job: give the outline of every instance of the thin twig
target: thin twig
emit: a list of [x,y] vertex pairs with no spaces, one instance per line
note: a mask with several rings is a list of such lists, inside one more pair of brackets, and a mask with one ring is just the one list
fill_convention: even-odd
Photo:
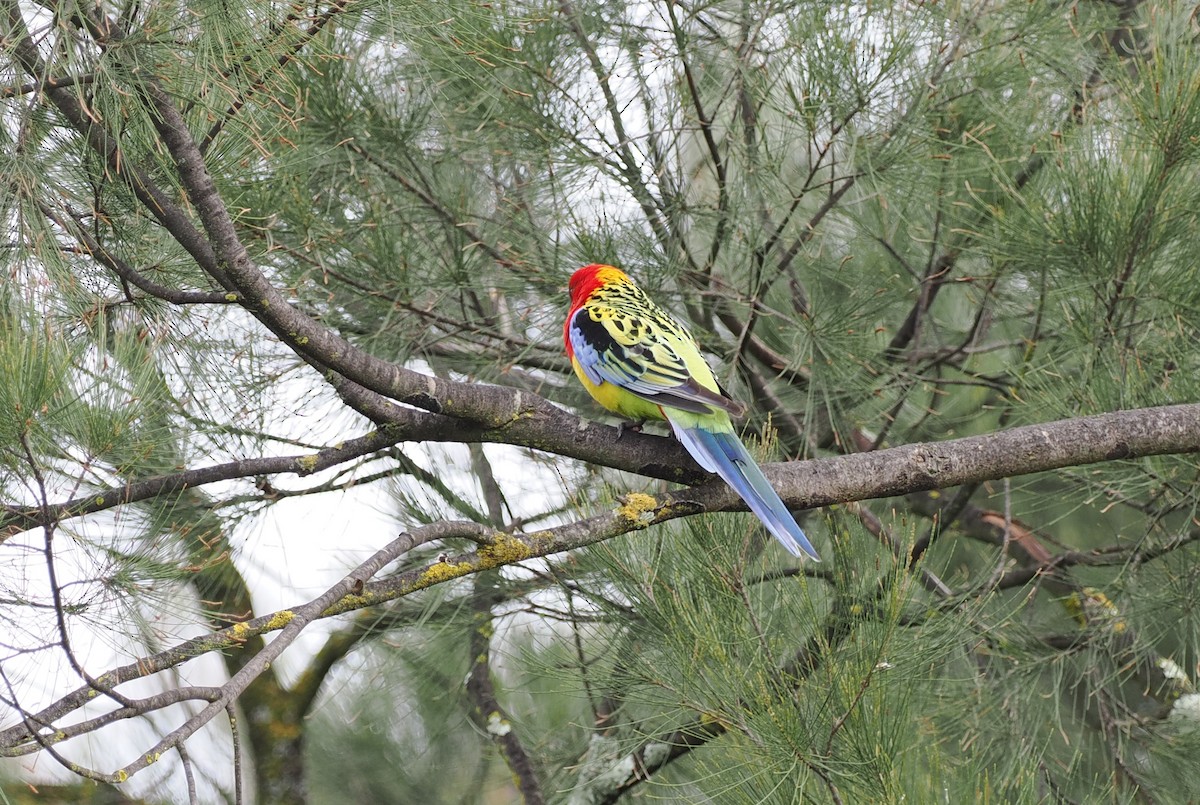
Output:
[[197,805],[199,801],[191,761],[185,744],[181,743],[174,747],[180,757],[182,767],[185,778],[189,805]]
[[233,755],[233,771],[234,801],[235,805],[241,805],[244,801],[242,775],[242,756],[243,752],[235,703],[230,702],[226,708],[227,718],[230,729]]

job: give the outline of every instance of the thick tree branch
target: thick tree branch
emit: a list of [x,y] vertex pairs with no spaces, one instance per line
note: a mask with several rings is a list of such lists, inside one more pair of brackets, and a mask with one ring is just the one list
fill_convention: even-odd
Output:
[[[1184,454],[1200,451],[1200,403],[1121,411],[1016,428],[991,434],[941,442],[914,444],[884,450],[775,466],[770,474],[790,504],[808,507],[825,505],[843,500],[860,500],[979,482],[1092,463],[1167,454]],[[831,489],[838,489],[836,499],[825,495]]]
[[[1111,413],[1015,428],[986,435],[799,462],[783,462],[763,467],[786,502],[797,508],[811,508],[841,502],[894,496],[1105,461],[1200,451],[1200,404],[1184,404]],[[506,443],[534,447],[565,441],[543,438],[517,442],[507,429],[483,431],[443,417],[411,419],[412,410],[395,408],[397,418],[410,426],[383,429],[313,454],[246,460],[138,481],[50,506],[49,512],[58,518],[79,516],[213,482],[287,471],[305,475],[404,441],[473,441]],[[676,442],[666,438],[634,433],[617,438],[616,429],[592,425],[585,430],[590,437],[559,453],[655,478],[691,482],[706,478]],[[668,496],[689,511],[677,512],[746,510],[739,497],[721,483],[712,482]],[[0,528],[31,527],[40,521],[41,507],[10,507],[0,521]],[[579,421],[551,406],[564,420]]]

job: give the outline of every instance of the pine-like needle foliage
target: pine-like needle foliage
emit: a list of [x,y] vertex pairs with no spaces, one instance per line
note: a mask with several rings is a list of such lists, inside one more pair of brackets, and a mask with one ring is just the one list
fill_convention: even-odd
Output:
[[[1182,802],[1198,800],[1200,599],[1196,408],[1165,408],[1199,400],[1200,54],[1186,3],[554,2],[337,0],[305,6],[262,2],[0,3],[0,755],[29,760],[6,771],[37,784],[49,767],[161,801],[612,803],[639,796],[679,802]],[[744,437],[768,459],[814,461],[773,475],[786,498],[819,507],[800,515],[825,561],[801,566],[777,549],[750,514],[733,513],[700,473],[660,430],[618,436],[574,381],[560,346],[568,272],[592,261],[618,264],[690,327],[733,395],[751,404]],[[924,443],[894,483],[840,476],[838,458],[858,457],[885,476],[885,448]],[[957,453],[952,440],[1025,426],[1041,428],[1027,450],[1000,449],[1000,435]],[[1130,411],[1120,440],[1087,416]]]

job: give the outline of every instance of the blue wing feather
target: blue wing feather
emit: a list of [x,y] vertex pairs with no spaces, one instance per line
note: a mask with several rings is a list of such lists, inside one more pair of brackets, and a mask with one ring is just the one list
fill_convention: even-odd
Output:
[[685,427],[672,422],[672,427],[680,441],[697,462],[705,469],[716,474],[732,487],[784,547],[796,557],[804,556],[816,562],[820,561],[818,554],[790,512],[736,434],[731,431],[712,431],[697,427]]

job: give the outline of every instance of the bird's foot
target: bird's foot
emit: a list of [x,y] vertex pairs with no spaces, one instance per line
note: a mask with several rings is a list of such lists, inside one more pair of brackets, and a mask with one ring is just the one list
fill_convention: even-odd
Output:
[[641,433],[645,420],[623,421],[617,424],[617,437],[619,441],[626,431]]

